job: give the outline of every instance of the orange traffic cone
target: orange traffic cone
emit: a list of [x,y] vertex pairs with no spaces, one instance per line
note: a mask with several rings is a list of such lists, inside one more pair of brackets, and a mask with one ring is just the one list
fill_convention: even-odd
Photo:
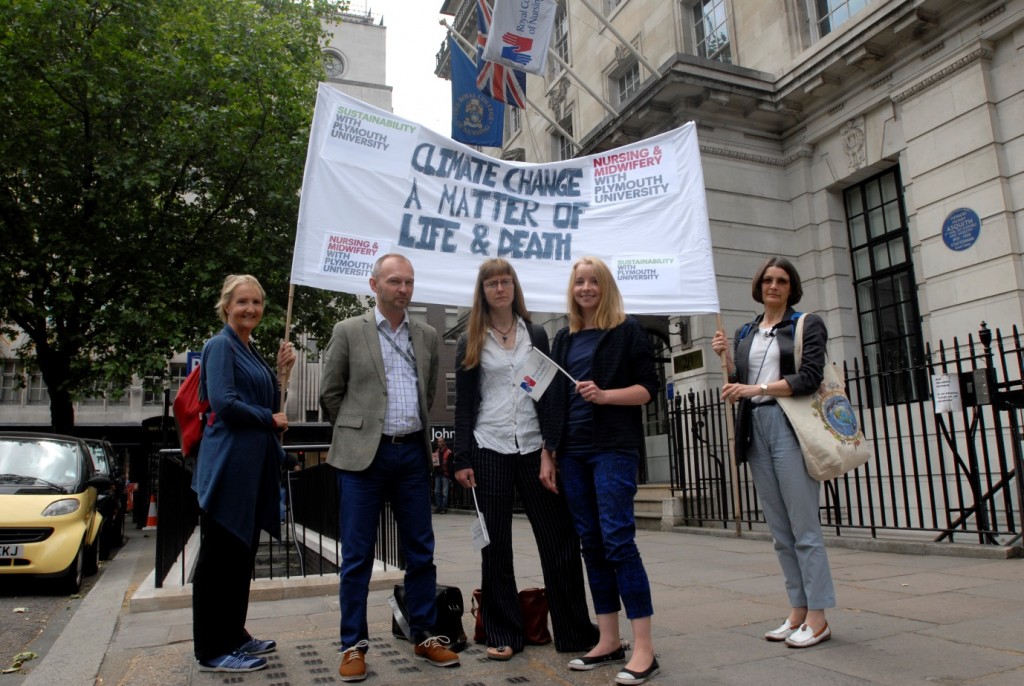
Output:
[[155,495],[151,495],[150,498],[149,507],[146,525],[142,530],[155,530],[157,527],[157,504]]

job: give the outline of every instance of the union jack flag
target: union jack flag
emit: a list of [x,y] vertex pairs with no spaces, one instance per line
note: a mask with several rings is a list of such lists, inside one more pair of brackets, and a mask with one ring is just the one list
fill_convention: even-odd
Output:
[[478,35],[477,40],[477,88],[483,93],[500,102],[516,107],[526,108],[526,76],[524,72],[484,60],[482,55],[491,23],[492,16],[491,11],[485,0],[477,0]]

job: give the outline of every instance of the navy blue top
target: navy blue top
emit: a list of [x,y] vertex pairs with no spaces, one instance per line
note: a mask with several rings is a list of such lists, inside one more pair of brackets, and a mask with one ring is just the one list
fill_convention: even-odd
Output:
[[[652,346],[647,333],[634,317],[628,315],[625,321],[612,329],[598,330],[598,338],[591,357],[591,379],[600,388],[607,390],[629,387],[638,384],[647,389],[652,400],[659,391],[660,383]],[[593,405],[591,426],[592,436],[590,450],[641,450],[644,441],[642,406]],[[565,374],[558,373],[543,397],[551,396],[549,410],[542,418],[542,430],[545,448],[552,451],[565,450],[568,444],[566,435],[570,392],[575,392]],[[582,333],[570,334],[567,326],[557,333],[552,346],[552,359],[566,369],[571,340]]]
[[[566,448],[571,451],[584,450],[593,447],[593,404],[585,401],[574,389],[570,388],[568,396],[569,401],[566,432]],[[595,329],[581,331],[570,337],[566,368],[570,375],[578,381],[592,380],[592,359],[602,331]]]
[[215,416],[213,424],[205,426],[192,485],[198,497],[200,507],[220,525],[248,545],[254,542],[261,528],[275,536],[280,537],[279,483],[284,454],[274,427],[273,416],[280,406],[279,385],[272,370],[255,349],[243,342],[229,325],[225,325],[221,332],[207,341],[202,351],[201,386]]

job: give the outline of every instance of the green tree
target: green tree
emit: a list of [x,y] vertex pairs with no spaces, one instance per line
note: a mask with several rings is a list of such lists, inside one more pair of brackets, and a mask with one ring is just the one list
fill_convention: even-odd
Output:
[[[102,389],[125,389],[133,376],[163,375],[169,355],[194,348],[221,326],[212,309],[225,274],[255,273],[267,289],[269,306],[260,332],[264,351],[272,353],[284,332],[284,316],[301,180],[317,83],[323,76],[321,19],[341,10],[346,3],[318,0],[9,0],[0,4],[0,321],[8,335],[20,328],[28,337],[16,354],[36,364],[49,390],[52,427],[64,433],[74,428],[73,401]],[[353,297],[299,289],[293,328],[325,341],[331,325],[359,306]]]

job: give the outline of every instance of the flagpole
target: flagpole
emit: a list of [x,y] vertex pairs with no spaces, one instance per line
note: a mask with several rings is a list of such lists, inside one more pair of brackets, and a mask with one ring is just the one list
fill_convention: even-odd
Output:
[[[582,150],[582,146],[577,142],[575,138],[562,127],[545,112],[536,106],[524,93],[524,100],[561,135],[573,144],[577,150]],[[454,36],[460,45],[465,45],[475,57],[475,47],[464,37],[455,31],[448,24],[445,18],[439,19],[439,24],[445,27],[450,36]]]
[[[736,537],[742,537],[740,495],[738,472],[738,468],[735,457],[735,435],[734,418],[731,405],[726,403],[725,410],[730,472],[731,479],[736,532]],[[728,349],[726,348],[720,355],[723,380],[723,385],[728,382]],[[717,313],[717,330],[724,331],[721,314]]]
[[612,116],[619,116],[619,112],[616,110],[591,88],[584,81],[557,53],[554,49],[550,48],[548,52],[550,57],[554,58],[561,68],[563,69]]
[[[284,343],[290,342],[290,329],[294,299],[295,287],[294,283],[290,283],[286,312]],[[286,394],[290,378],[291,366],[283,374],[278,376],[281,390],[281,397],[280,412],[286,412]]]
[[581,0],[582,4],[588,8],[598,19],[644,66],[651,74],[657,77],[661,76],[660,72],[615,28],[606,18],[603,13],[593,6],[590,0]]

